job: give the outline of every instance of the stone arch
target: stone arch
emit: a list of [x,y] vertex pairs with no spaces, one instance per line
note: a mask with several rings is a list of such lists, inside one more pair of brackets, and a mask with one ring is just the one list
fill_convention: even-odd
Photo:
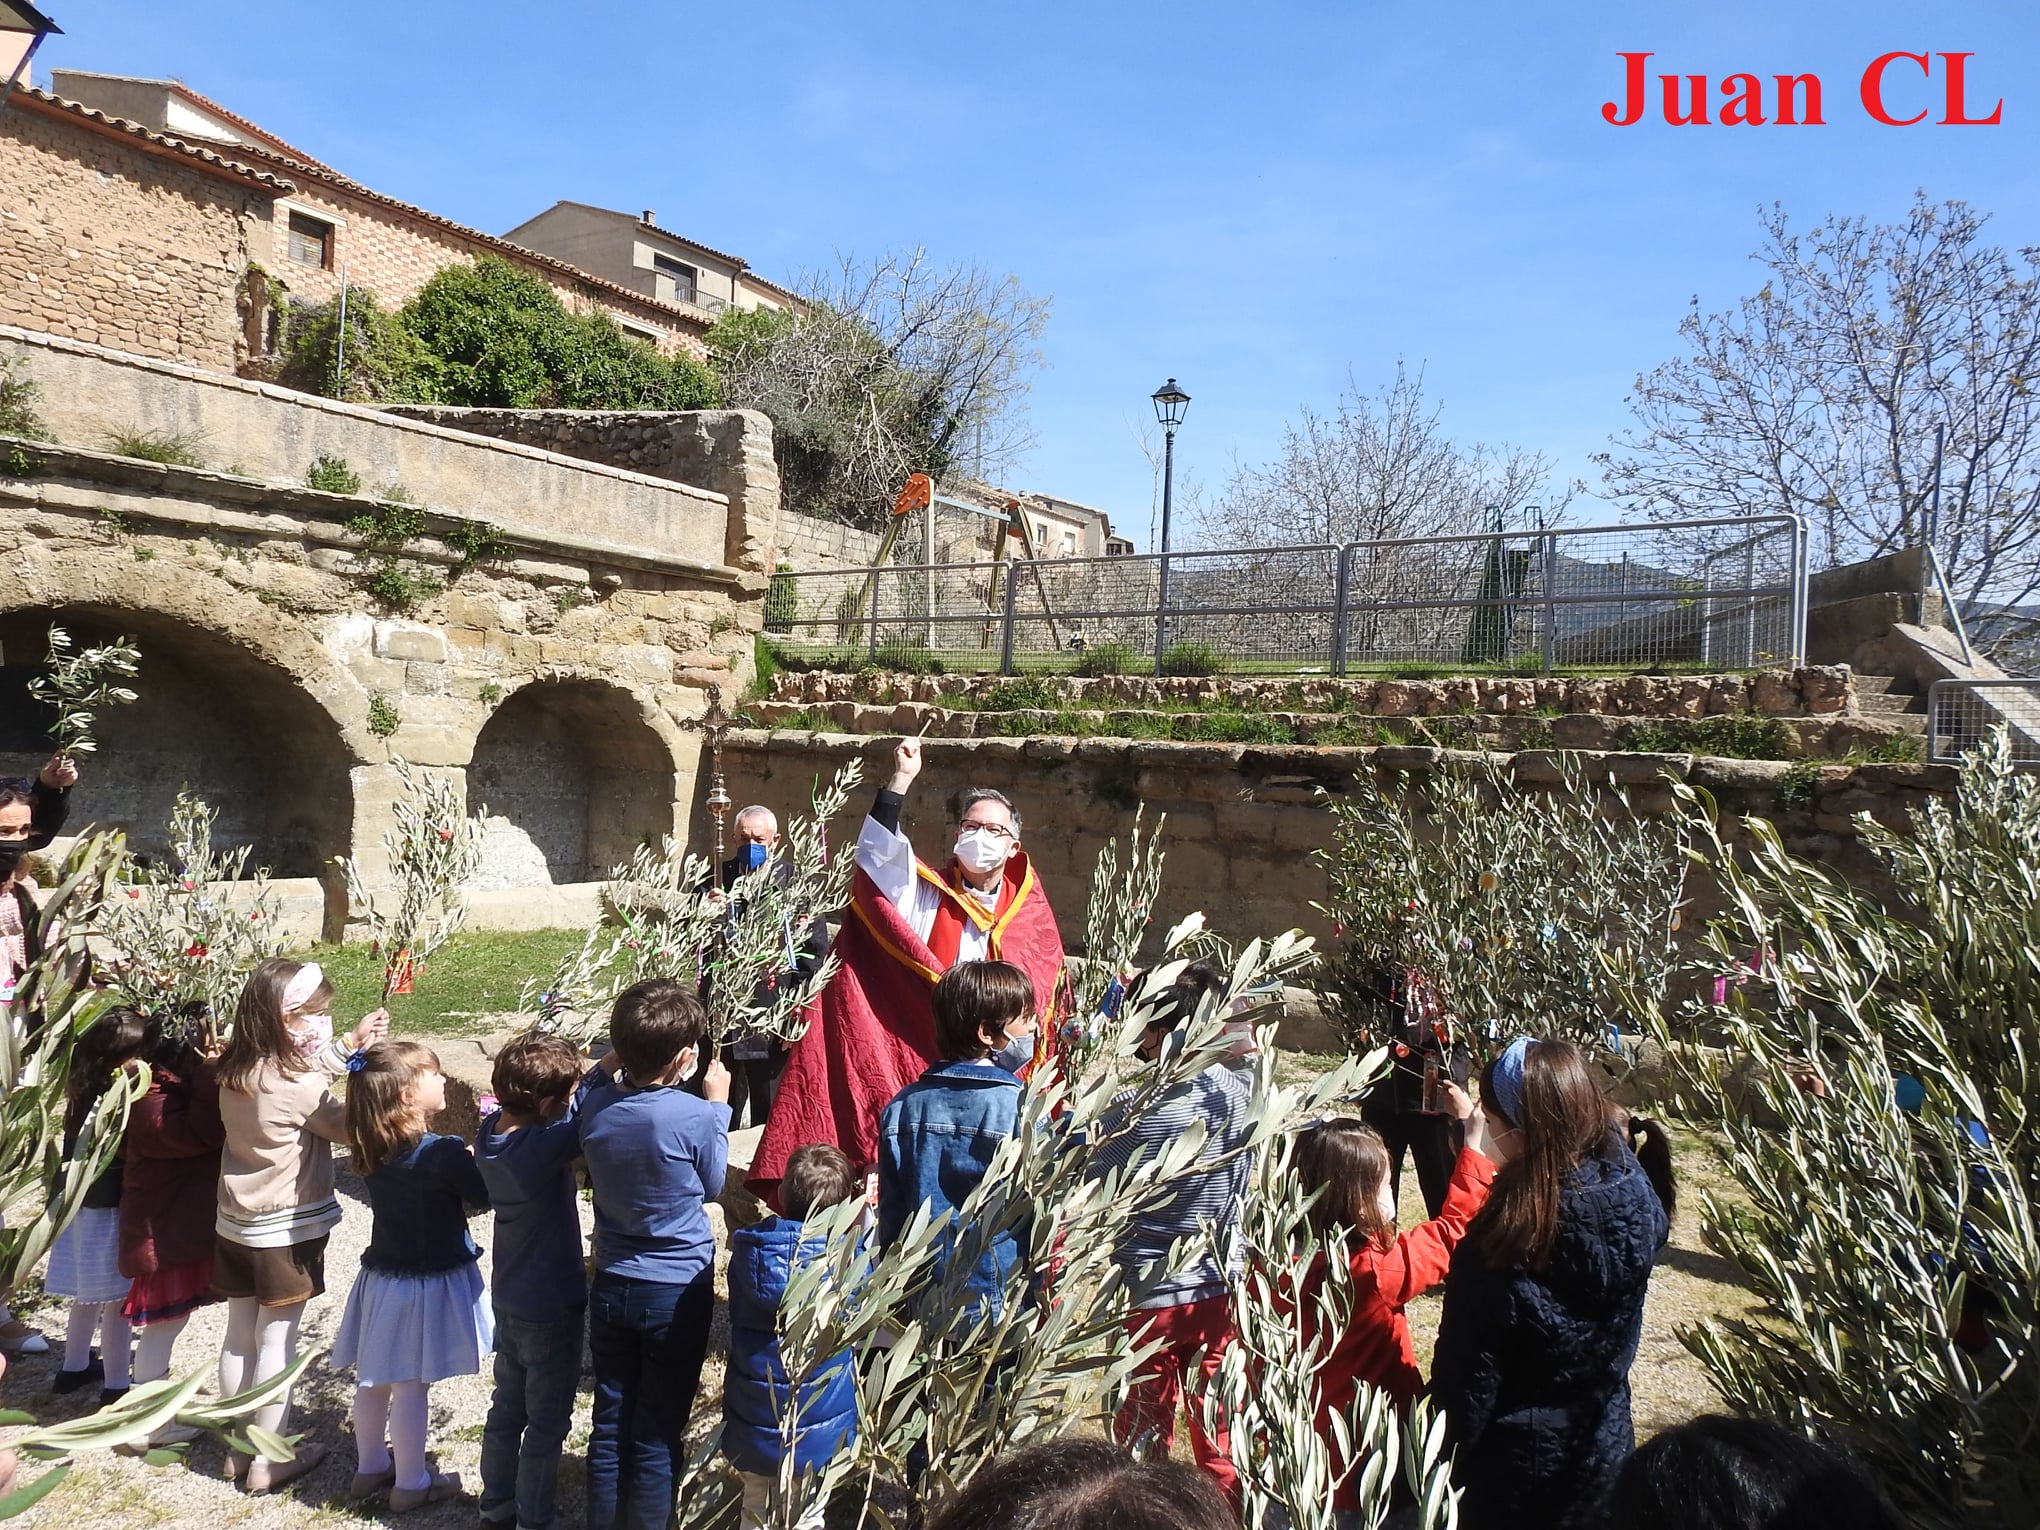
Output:
[[135,704],[105,710],[94,727],[101,749],[85,763],[86,779],[72,827],[89,822],[125,829],[134,847],[148,854],[166,849],[164,828],[179,789],[189,789],[219,811],[216,843],[252,846],[251,862],[278,877],[318,877],[331,857],[349,851],[353,811],[349,766],[357,757],[338,718],[283,664],[214,626],[153,610],[90,599],[33,605],[1,596],[0,661],[0,768],[10,773],[35,768],[47,750],[40,709],[27,703],[26,681],[43,666],[49,625],[61,624],[82,647],[125,634],[142,653]]
[[598,881],[642,844],[657,841],[674,829],[674,805],[680,794],[670,724],[629,690],[608,681],[570,674],[530,680],[500,703],[477,735],[468,774],[468,801],[487,822],[482,872],[474,885],[483,889]]

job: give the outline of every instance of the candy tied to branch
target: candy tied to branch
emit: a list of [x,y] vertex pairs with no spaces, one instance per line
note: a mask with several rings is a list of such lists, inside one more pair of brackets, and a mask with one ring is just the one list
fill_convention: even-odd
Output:
[[74,641],[62,627],[50,627],[47,672],[28,683],[31,697],[53,709],[57,715],[49,730],[56,752],[70,759],[97,750],[91,728],[98,710],[108,706],[134,703],[138,693],[120,683],[136,676],[141,651],[124,637],[73,653]]
[[383,1000],[395,993],[409,993],[426,960],[462,927],[466,914],[466,889],[479,868],[481,841],[479,821],[469,816],[450,778],[422,774],[399,756],[391,762],[404,791],[392,808],[397,825],[382,841],[394,886],[380,894],[370,892],[355,860],[340,857],[351,900],[362,912],[377,952],[384,957]]

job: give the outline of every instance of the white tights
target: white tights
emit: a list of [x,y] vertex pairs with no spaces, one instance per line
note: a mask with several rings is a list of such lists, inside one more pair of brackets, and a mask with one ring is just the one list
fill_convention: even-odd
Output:
[[96,1333],[103,1333],[101,1350],[104,1373],[103,1387],[109,1390],[125,1390],[129,1384],[132,1329],[123,1313],[124,1299],[107,1302],[87,1303],[72,1301],[68,1311],[63,1370],[82,1371],[89,1365],[92,1341]]
[[353,1409],[358,1474],[374,1477],[395,1467],[395,1487],[409,1491],[428,1488],[432,1480],[426,1461],[429,1382],[406,1381],[357,1388]]
[[178,1317],[153,1321],[141,1330],[134,1359],[133,1380],[138,1385],[161,1379],[169,1374],[174,1346],[189,1320],[189,1313]]
[[[278,1375],[296,1359],[298,1329],[305,1302],[265,1308],[253,1297],[235,1297],[228,1300],[226,1337],[219,1364],[218,1394],[222,1399],[232,1397]],[[282,1435],[290,1398],[286,1396],[252,1414],[254,1424]]]

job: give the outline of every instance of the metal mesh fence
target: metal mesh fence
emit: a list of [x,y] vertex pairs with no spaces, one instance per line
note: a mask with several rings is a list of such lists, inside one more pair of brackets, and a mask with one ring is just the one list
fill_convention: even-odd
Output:
[[2040,679],[1960,680],[1936,680],[1928,689],[1928,750],[1931,761],[1952,763],[2002,725],[2006,729],[2014,760],[2023,765],[2040,765]]
[[1365,672],[1379,669],[1750,668],[1793,663],[1804,650],[1805,533],[1796,517],[1589,528],[1330,545],[895,567],[776,575],[766,597],[766,631],[784,648],[814,662],[910,665],[935,660],[952,669],[1118,669],[1127,672]]

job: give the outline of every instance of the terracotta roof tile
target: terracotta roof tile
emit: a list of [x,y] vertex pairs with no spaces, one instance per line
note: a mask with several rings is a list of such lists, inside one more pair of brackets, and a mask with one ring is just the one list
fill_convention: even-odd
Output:
[[48,115],[67,116],[82,120],[98,130],[145,143],[153,149],[195,161],[210,171],[230,178],[255,182],[287,195],[298,189],[292,181],[217,151],[62,98],[40,88],[24,85],[17,88],[12,104],[38,109]]

